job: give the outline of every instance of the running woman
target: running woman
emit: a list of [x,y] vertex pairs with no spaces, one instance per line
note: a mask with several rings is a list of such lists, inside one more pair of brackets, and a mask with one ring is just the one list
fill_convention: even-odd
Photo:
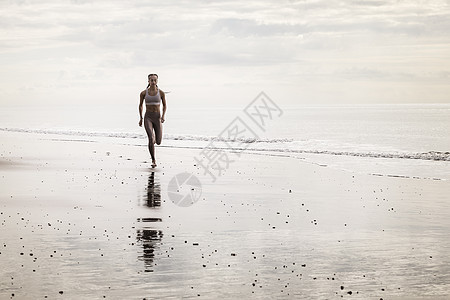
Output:
[[[143,123],[148,137],[148,146],[152,161],[152,168],[156,167],[155,148],[154,144],[160,145],[162,138],[162,124],[165,121],[166,105],[165,93],[157,87],[158,79],[158,74],[148,74],[148,85],[146,89],[140,93],[139,113],[140,117],[139,126]],[[142,117],[144,100],[146,108],[144,118]],[[161,117],[160,107],[161,101],[163,106],[163,111]]]

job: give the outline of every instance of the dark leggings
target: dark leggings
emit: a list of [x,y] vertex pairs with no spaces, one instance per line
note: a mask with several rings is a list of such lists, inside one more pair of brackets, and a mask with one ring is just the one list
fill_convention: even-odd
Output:
[[149,141],[148,146],[152,161],[155,161],[155,148],[154,144],[160,145],[161,144],[162,136],[162,128],[160,116],[160,112],[151,112],[147,111],[145,114],[144,119],[144,125],[148,138]]

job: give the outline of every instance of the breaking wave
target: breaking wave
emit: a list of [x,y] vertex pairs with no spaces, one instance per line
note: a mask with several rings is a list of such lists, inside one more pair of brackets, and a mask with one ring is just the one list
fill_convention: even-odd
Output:
[[[406,159],[442,161],[450,161],[450,152],[435,151],[421,152],[400,152],[368,151],[345,151],[325,149],[314,148],[314,144],[309,143],[307,147],[298,141],[289,138],[267,139],[246,138],[230,139],[214,136],[179,135],[165,134],[163,140],[170,141],[181,141],[200,142],[195,145],[178,145],[187,148],[203,148],[207,146],[210,148],[219,150],[240,151],[271,152],[297,154],[312,154],[342,156],[377,158]],[[60,135],[78,137],[95,137],[112,138],[135,139],[144,141],[147,138],[145,134],[125,132],[95,132],[68,130],[51,130],[12,128],[0,128],[1,131],[28,133],[39,134]],[[227,147],[223,147],[224,143],[218,143],[215,145],[211,143],[206,144],[203,142],[226,142]],[[177,147],[177,145],[167,146],[170,147]],[[323,148],[322,144],[319,148]]]

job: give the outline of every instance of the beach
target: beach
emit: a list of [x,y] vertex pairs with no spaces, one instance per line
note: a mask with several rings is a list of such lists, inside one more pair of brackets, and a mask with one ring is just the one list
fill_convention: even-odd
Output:
[[[0,245],[1,266],[0,299],[161,299],[197,298],[314,299],[348,298],[353,299],[445,299],[450,293],[450,242],[448,235],[450,225],[449,183],[446,179],[385,176],[351,171],[311,162],[307,154],[292,157],[244,152],[213,182],[193,159],[200,153],[196,148],[157,147],[159,167],[151,169],[146,147],[109,138],[68,136],[53,134],[0,131],[1,140]],[[173,202],[171,180],[181,173],[191,174],[200,181],[192,204],[183,206]]]
[[266,1],[155,1],[23,0],[0,2],[2,19],[0,42],[0,299],[134,300],[197,299],[217,300],[275,299],[450,300],[450,1],[336,1],[312,0]]

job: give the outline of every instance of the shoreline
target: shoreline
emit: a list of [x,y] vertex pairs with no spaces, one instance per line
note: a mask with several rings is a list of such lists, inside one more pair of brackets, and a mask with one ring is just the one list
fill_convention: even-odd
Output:
[[[215,151],[224,151],[231,156],[235,153],[244,153],[248,155],[258,155],[272,157],[283,157],[302,160],[321,166],[326,166],[346,171],[377,176],[395,177],[434,180],[450,180],[449,161],[449,152],[432,151],[424,152],[378,152],[338,151],[324,150],[290,149],[287,140],[281,143],[278,148],[273,148],[272,143],[279,140],[274,140],[269,143],[261,142],[255,144],[262,144],[263,149],[255,148],[252,142],[246,142],[241,146],[235,146],[215,147]],[[80,131],[33,130],[0,128],[0,131],[7,135],[26,134],[33,136],[40,136],[44,139],[62,142],[83,142],[102,143],[127,146],[146,147],[146,138],[144,134],[140,135],[124,133],[105,133],[99,132],[91,133]],[[169,149],[184,149],[188,151],[201,151],[215,142],[222,145],[224,141],[216,141],[213,137],[197,136],[164,138],[164,143],[158,148]],[[68,136],[73,138],[64,138]]]

